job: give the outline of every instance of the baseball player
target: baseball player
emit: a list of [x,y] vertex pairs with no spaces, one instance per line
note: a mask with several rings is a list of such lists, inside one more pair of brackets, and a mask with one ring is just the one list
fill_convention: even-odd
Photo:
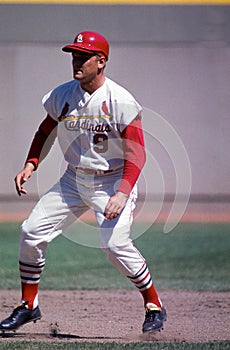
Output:
[[61,50],[72,54],[73,80],[57,87],[44,96],[43,103],[47,116],[41,123],[34,137],[23,169],[15,178],[16,190],[20,196],[27,193],[23,185],[31,176],[51,148],[56,136],[68,165],[63,176],[38,202],[27,219],[21,225],[19,256],[19,264],[21,283],[21,303],[13,311],[11,315],[0,323],[0,331],[14,331],[24,324],[41,318],[38,300],[38,291],[40,276],[45,266],[47,245],[85,212],[90,208],[94,210],[100,234],[101,247],[105,252],[109,261],[138,288],[143,297],[145,312],[145,318],[142,328],[142,332],[154,332],[162,329],[166,316],[166,311],[155,289],[145,260],[129,238],[137,194],[137,181],[145,162],[144,140],[141,121],[141,107],[131,94],[125,89],[106,77],[104,72],[109,56],[109,42],[99,33],[86,31],[78,34],[73,43],[66,46]]

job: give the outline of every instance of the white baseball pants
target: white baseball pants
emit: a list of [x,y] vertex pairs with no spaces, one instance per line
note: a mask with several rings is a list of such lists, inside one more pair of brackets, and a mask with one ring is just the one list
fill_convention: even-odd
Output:
[[104,175],[87,175],[69,166],[59,182],[50,189],[38,202],[31,213],[28,219],[24,221],[21,227],[21,233],[19,255],[21,278],[24,283],[39,283],[40,275],[45,265],[46,251],[47,244],[62,233],[66,228],[90,208],[94,210],[100,234],[101,248],[107,253],[107,258],[123,275],[131,277],[136,276],[146,262],[133,244],[130,238],[130,231],[133,218],[133,211],[135,207],[136,195],[136,185],[130,195],[126,205],[122,212],[117,218],[110,221],[105,220],[104,213],[105,207],[109,199],[115,192],[119,184],[122,174],[122,170],[115,171]]

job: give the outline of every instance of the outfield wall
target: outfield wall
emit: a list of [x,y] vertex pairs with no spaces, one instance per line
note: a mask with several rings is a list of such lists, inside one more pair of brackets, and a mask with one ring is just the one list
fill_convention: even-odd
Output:
[[[107,74],[130,90],[145,108],[163,117],[177,133],[186,149],[190,160],[192,172],[192,194],[230,194],[230,164],[229,160],[230,138],[230,92],[230,6],[170,6],[82,5],[8,5],[0,4],[0,83],[1,127],[0,132],[1,160],[0,189],[1,196],[14,194],[13,178],[22,166],[33,134],[41,119],[45,116],[41,103],[42,95],[58,84],[71,79],[71,61],[70,56],[61,52],[60,48],[73,39],[74,34],[82,30],[96,30],[105,35],[111,43],[111,56],[107,69]],[[147,192],[153,195],[163,190],[167,193],[174,193],[176,186],[176,173],[169,154],[157,140],[152,139],[148,145],[151,165],[145,165],[143,182],[147,184]],[[36,195],[46,190],[58,177],[64,166],[58,147],[56,146],[41,170],[40,180],[35,175],[28,185],[29,192]],[[155,128],[151,114],[147,113],[147,117],[144,121],[144,128],[153,136]],[[47,178],[46,170],[50,174]]]

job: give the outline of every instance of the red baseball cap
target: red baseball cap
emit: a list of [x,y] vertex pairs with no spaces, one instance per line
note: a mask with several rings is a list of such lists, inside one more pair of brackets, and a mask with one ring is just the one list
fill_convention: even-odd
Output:
[[109,44],[107,40],[100,34],[96,32],[86,31],[85,31],[78,34],[77,35],[74,40],[74,43],[66,46],[61,49],[65,52],[83,51],[81,52],[94,52],[100,55],[101,54],[105,56],[106,60],[108,60],[109,52]]

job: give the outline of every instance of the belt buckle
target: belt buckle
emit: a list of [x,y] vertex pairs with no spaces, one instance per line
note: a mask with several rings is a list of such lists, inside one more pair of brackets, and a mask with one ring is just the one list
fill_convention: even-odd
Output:
[[104,170],[101,170],[99,169],[95,171],[96,175],[103,175],[105,173]]

